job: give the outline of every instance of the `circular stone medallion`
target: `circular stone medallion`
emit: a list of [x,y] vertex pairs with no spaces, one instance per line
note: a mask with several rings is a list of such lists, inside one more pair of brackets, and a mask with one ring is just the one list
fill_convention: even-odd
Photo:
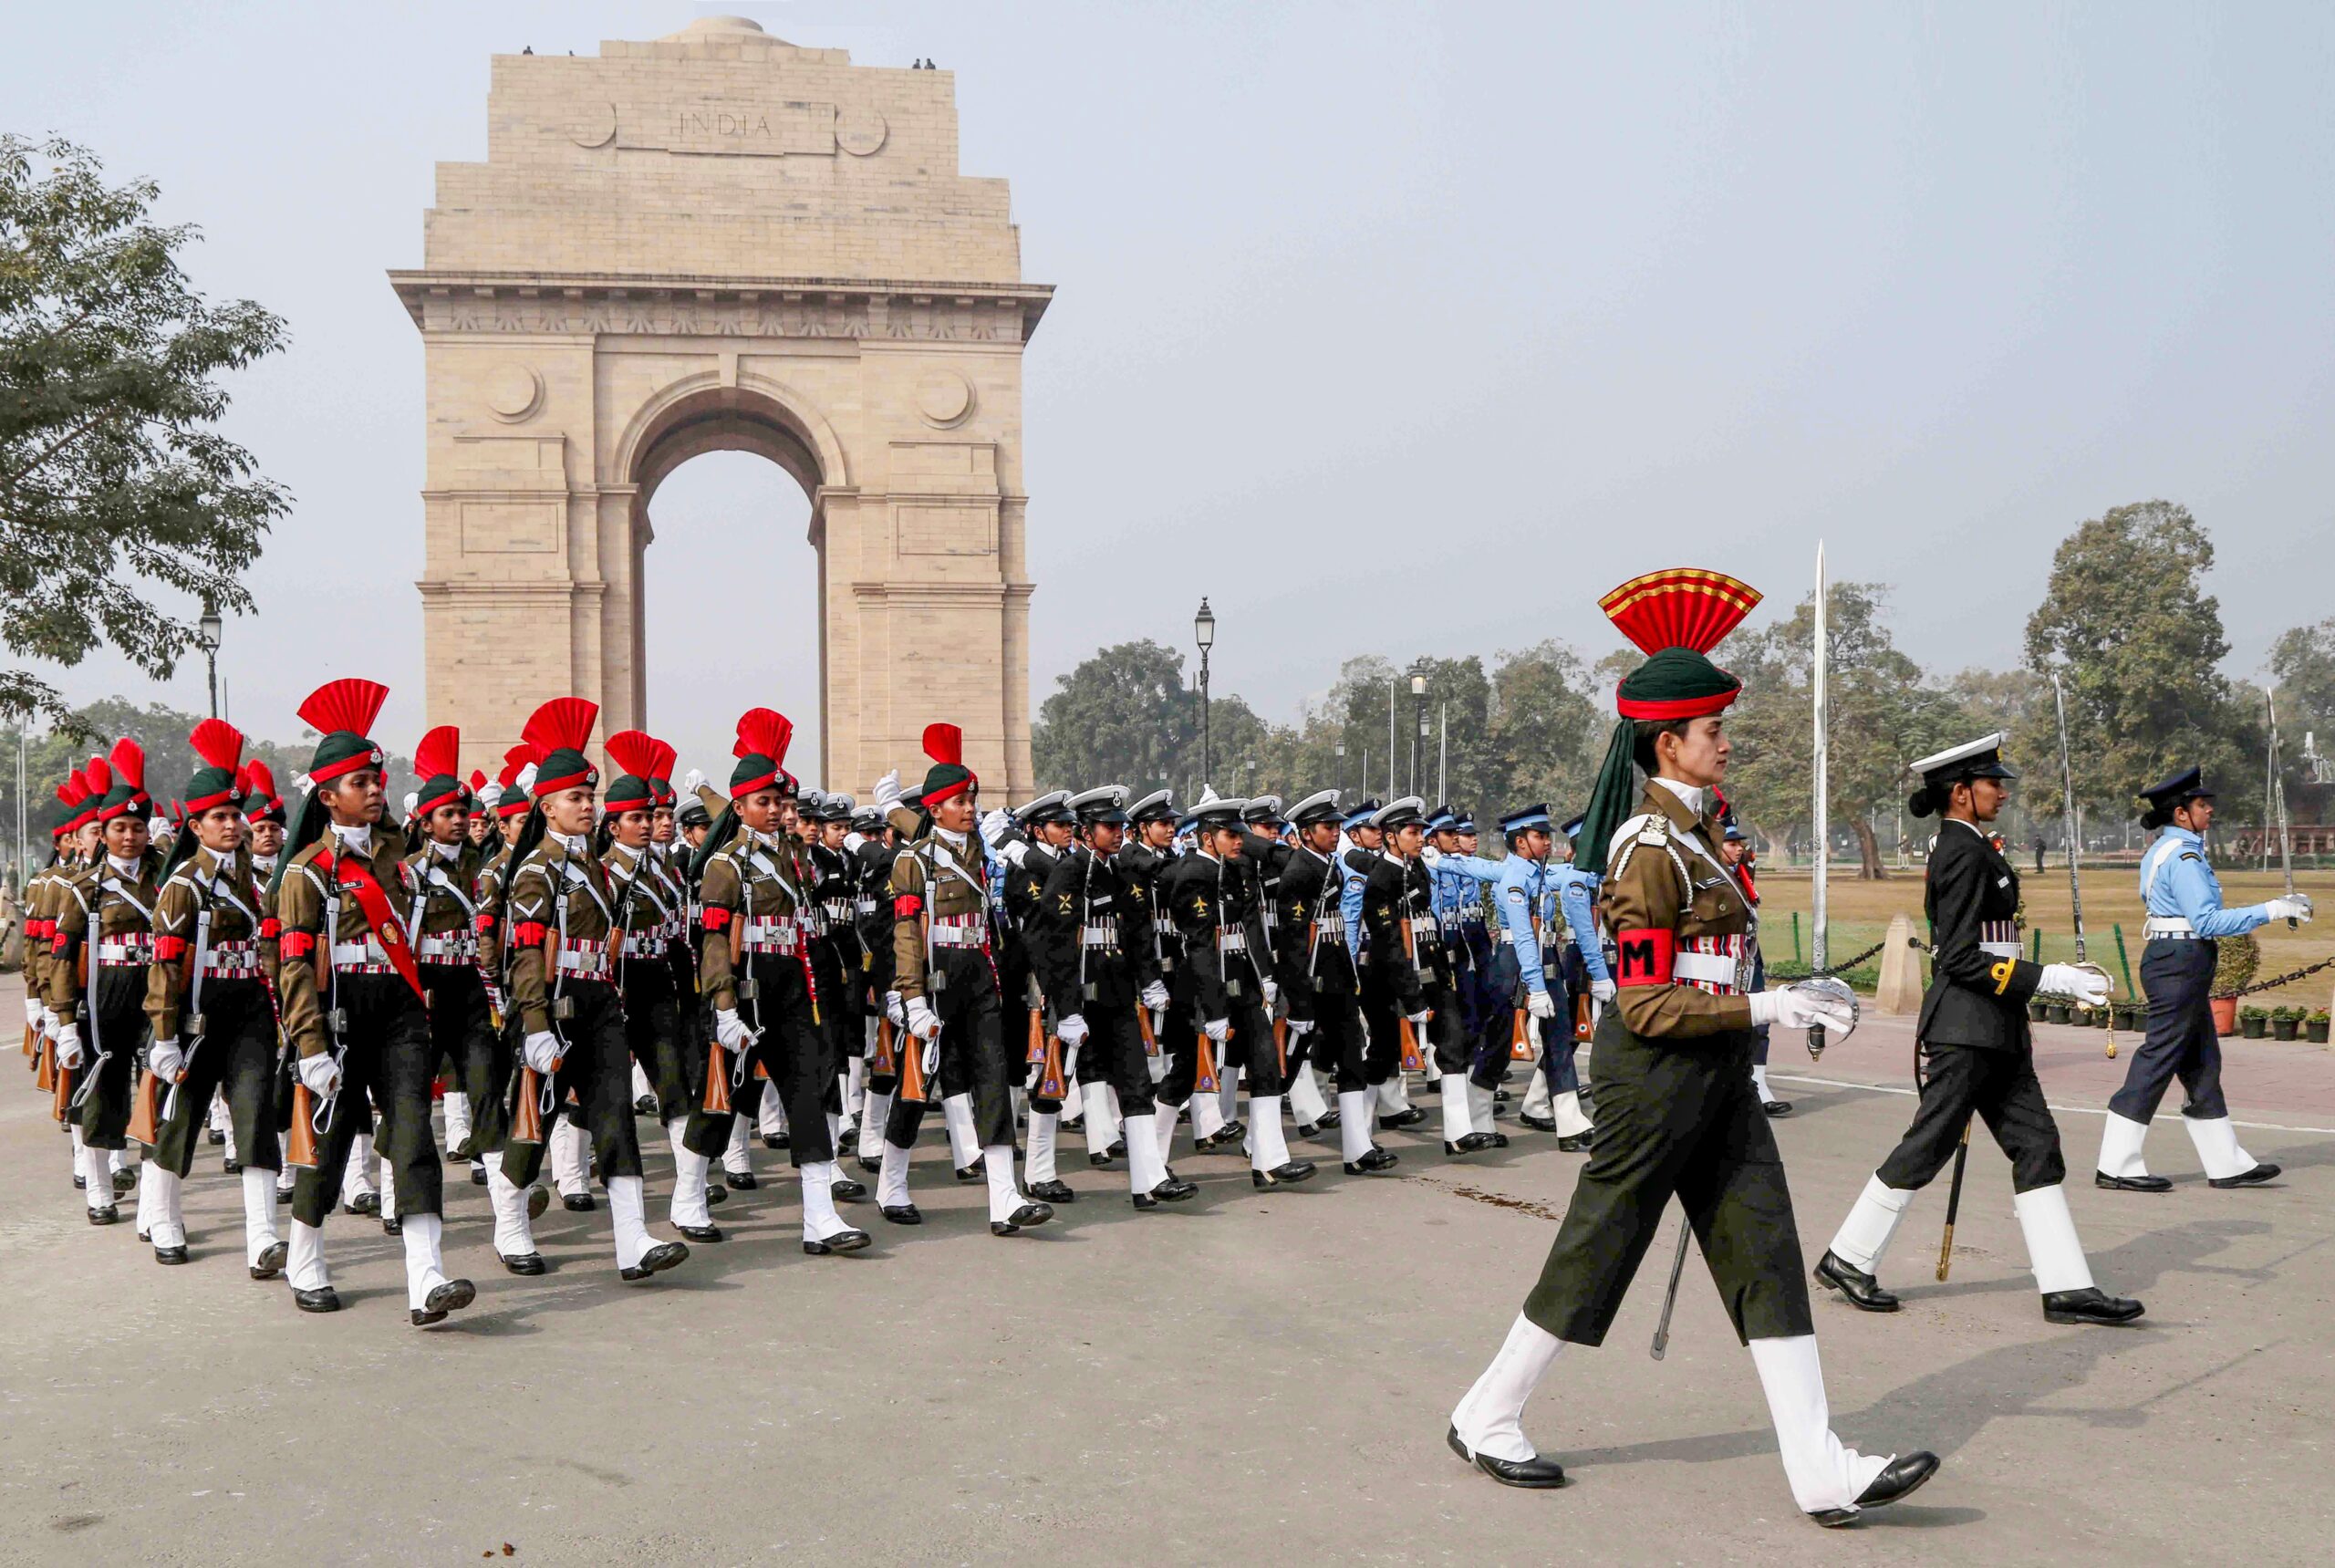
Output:
[[494,369],[486,379],[485,392],[487,405],[499,421],[514,423],[524,421],[536,410],[542,400],[544,386],[540,374],[528,366],[515,362],[506,362]]
[[918,382],[917,389],[917,406],[923,418],[935,427],[947,428],[962,422],[970,414],[974,400],[973,390],[969,381],[960,373],[950,369],[928,372]]
[[567,136],[577,146],[586,149],[596,149],[605,145],[615,136],[617,113],[614,103],[602,101],[580,105],[570,113],[566,128]]
[[871,107],[840,108],[835,123],[835,134],[838,145],[846,152],[858,157],[871,156],[882,148],[888,135],[888,123],[880,111]]

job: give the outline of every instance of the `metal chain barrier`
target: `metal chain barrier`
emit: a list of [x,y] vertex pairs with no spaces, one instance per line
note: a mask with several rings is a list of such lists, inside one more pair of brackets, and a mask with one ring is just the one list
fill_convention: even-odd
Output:
[[2279,987],[2335,967],[2335,956],[2331,956],[2314,964],[2250,984],[2234,992],[2219,992],[2212,993],[2216,999],[2236,998]]

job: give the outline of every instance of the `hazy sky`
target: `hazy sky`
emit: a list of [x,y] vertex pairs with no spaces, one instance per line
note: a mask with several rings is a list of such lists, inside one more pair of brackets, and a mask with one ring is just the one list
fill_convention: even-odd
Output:
[[[1025,359],[1035,699],[1098,643],[1147,634],[1182,647],[1203,592],[1220,616],[1215,686],[1287,718],[1352,655],[1488,654],[1555,635],[1598,654],[1614,642],[1593,600],[1630,574],[1677,563],[1732,570],[1789,608],[1824,536],[1835,576],[1895,584],[1900,641],[1932,667],[2012,663],[2057,540],[2113,504],[2160,496],[2188,504],[2215,537],[2233,674],[2255,672],[2279,629],[2325,616],[2335,475],[2335,13],[2323,5],[1572,6],[409,4],[392,6],[20,5],[0,56],[0,126],[88,143],[117,174],[161,181],[165,216],[205,228],[192,267],[207,290],[254,296],[290,319],[293,350],[236,383],[232,429],[298,500],[253,577],[260,618],[230,627],[223,666],[238,722],[275,737],[319,673],[375,673],[397,689],[382,732],[402,749],[420,729],[420,340],[382,274],[419,264],[435,161],[483,159],[491,53],[591,51],[736,10],[783,37],[893,67],[927,55],[955,72],[965,172],[1010,179],[1027,277],[1059,289]],[[711,769],[739,707],[770,701],[817,728],[807,505],[790,480],[755,458],[719,453],[686,465],[656,498],[649,605],[652,724]],[[774,621],[763,674],[688,690],[707,662],[703,627]],[[753,528],[801,590],[757,604],[711,567]],[[303,587],[355,567],[382,585],[362,629]],[[73,698],[148,693],[120,665],[98,661],[62,677]],[[200,707],[199,659],[168,694]]]

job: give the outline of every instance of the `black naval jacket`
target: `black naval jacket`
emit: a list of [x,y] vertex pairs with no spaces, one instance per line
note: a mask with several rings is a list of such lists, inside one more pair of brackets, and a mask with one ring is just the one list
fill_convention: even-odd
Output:
[[[1188,973],[1199,1022],[1229,1018],[1233,1004],[1263,1006],[1262,981],[1273,979],[1275,972],[1255,898],[1255,879],[1213,856],[1197,852],[1176,859],[1157,885],[1156,897],[1174,920],[1181,940],[1183,967]],[[1219,932],[1244,932],[1243,951],[1219,951]]]
[[1292,1021],[1310,1022],[1316,1018],[1322,998],[1343,997],[1349,1010],[1360,989],[1353,952],[1353,932],[1338,936],[1317,931],[1320,921],[1341,921],[1342,878],[1334,857],[1323,857],[1301,846],[1289,854],[1280,872],[1274,953],[1288,1015]]
[[[1143,985],[1161,977],[1151,952],[1148,904],[1136,896],[1112,859],[1102,858],[1084,845],[1074,845],[1056,858],[1024,923],[1024,935],[1035,971],[1056,1019],[1092,1009],[1124,1012],[1136,1005]],[[1110,931],[1107,946],[1086,946],[1084,934],[1089,926]]]
[[[1932,933],[1934,973],[1919,1015],[1918,1038],[1926,1045],[1948,1044],[2015,1051],[2031,1051],[2031,1033],[2025,1007],[2039,984],[2043,967],[2017,955],[2019,883],[2017,872],[1978,827],[1951,817],[1944,822],[1926,872],[1925,909]],[[1985,952],[1981,941],[2009,946],[2010,954]]]

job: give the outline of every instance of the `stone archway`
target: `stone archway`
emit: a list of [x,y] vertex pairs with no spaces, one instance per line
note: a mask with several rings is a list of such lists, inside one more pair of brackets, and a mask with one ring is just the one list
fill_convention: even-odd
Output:
[[922,726],[941,718],[964,726],[969,763],[1013,797],[1029,790],[1028,600],[1021,444],[1021,355],[1053,292],[1022,281],[1005,182],[960,176],[950,73],[852,67],[843,50],[795,48],[736,18],[710,18],[656,43],[605,42],[597,57],[499,56],[493,60],[488,162],[441,165],[421,270],[389,275],[425,340],[427,563],[422,579],[430,722],[462,726],[465,765],[492,769],[535,702],[572,691],[601,704],[603,731],[657,724],[642,676],[642,577],[648,498],[672,468],[708,450],[747,450],[774,461],[804,486],[820,568],[823,779],[858,791],[888,767],[915,768]]

